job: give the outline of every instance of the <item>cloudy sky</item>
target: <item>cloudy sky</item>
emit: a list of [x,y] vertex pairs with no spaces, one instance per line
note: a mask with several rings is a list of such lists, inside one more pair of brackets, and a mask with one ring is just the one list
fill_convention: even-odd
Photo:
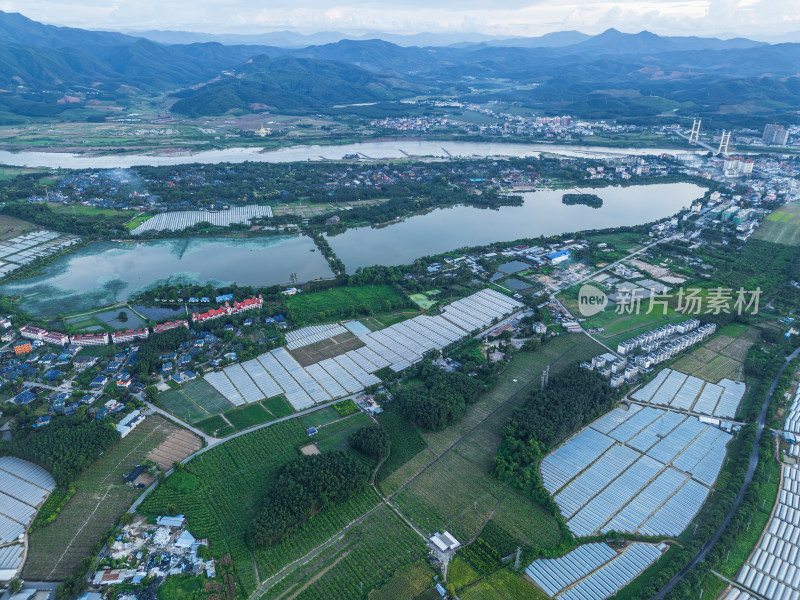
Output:
[[503,0],[497,3],[480,0],[309,0],[125,0],[0,0],[0,10],[20,13],[42,22],[86,28],[126,30],[169,29],[218,33],[255,33],[285,29],[305,32],[336,31],[351,33],[378,31],[397,33],[436,32],[477,32],[496,35],[538,35],[557,30],[577,29],[592,34],[613,27],[630,32],[646,29],[659,33],[704,35],[733,34],[765,37],[782,35],[800,30],[800,0]]

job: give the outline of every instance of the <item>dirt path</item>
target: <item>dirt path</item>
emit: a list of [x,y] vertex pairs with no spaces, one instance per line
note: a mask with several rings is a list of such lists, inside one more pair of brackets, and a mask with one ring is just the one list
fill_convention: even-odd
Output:
[[[290,595],[286,600],[294,600],[306,589],[312,585],[340,562],[350,554],[351,550],[347,550],[342,554],[332,563],[313,576],[301,587]],[[286,592],[285,592],[275,600],[281,600]]]

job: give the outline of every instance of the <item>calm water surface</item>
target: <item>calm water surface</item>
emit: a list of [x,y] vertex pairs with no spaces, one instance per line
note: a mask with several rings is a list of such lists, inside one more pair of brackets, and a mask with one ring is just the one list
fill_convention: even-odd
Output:
[[310,238],[303,236],[282,236],[243,240],[219,238],[161,240],[148,242],[97,242],[58,259],[44,268],[42,275],[0,286],[0,294],[23,294],[23,308],[37,315],[50,315],[81,310],[89,310],[103,305],[128,299],[137,292],[169,282],[204,283],[223,285],[235,282],[242,285],[269,285],[287,283],[294,272],[300,282],[333,276],[327,263],[318,251]]
[[673,215],[704,195],[706,189],[688,182],[643,186],[615,187],[583,190],[603,198],[603,207],[595,209],[582,205],[564,205],[561,201],[563,194],[575,190],[552,190],[523,193],[524,205],[517,207],[503,207],[498,210],[479,209],[466,206],[438,209],[381,228],[367,227],[356,228],[328,238],[330,245],[351,273],[357,268],[376,264],[387,265],[407,264],[422,256],[436,254],[463,247],[584,230],[636,225],[658,220]]

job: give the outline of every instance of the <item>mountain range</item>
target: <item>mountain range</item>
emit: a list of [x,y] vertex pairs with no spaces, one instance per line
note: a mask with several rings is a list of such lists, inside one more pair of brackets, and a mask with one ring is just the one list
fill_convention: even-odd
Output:
[[251,36],[215,36],[177,32],[146,32],[136,35],[44,25],[12,12],[0,12],[0,122],[17,122],[29,116],[54,116],[74,106],[120,101],[127,95],[174,94],[173,111],[196,116],[265,109],[321,110],[338,105],[396,100],[421,93],[457,96],[474,100],[501,99],[533,107],[593,117],[647,119],[661,115],[718,114],[730,118],[753,116],[795,120],[800,103],[797,91],[800,72],[800,44],[768,44],[743,38],[728,39],[660,36],[646,31],[632,34],[611,29],[592,37],[576,31],[558,32],[535,38],[485,39],[470,43],[440,36],[438,45],[412,45],[430,38],[426,33],[402,39],[403,45],[384,39],[336,39],[336,33],[302,37],[289,32]]

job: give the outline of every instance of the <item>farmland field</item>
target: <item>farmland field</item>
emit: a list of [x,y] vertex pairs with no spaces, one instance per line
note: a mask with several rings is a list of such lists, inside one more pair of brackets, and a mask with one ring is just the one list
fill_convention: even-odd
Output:
[[352,333],[348,332],[312,344],[295,349],[290,352],[302,366],[307,366],[321,361],[325,359],[335,357],[355,349],[363,347],[365,344]]
[[283,397],[279,396],[277,397],[271,398],[262,402],[262,404],[275,418],[279,418],[287,416],[293,413],[293,409],[286,401]]
[[232,405],[210,385],[201,378],[185,383],[182,389],[172,389],[161,394],[158,399],[158,404],[165,409],[187,422],[193,424],[207,419],[212,416],[220,414],[231,409]]
[[513,572],[509,566],[458,593],[461,600],[548,600],[548,597],[518,575]]
[[338,450],[346,451],[349,447],[349,436],[358,429],[372,425],[372,423],[366,414],[360,412],[325,426],[312,438],[322,452]]
[[743,380],[743,366],[749,348],[758,338],[758,329],[739,324],[730,324],[720,329],[718,333],[706,342],[680,358],[674,363],[673,368],[682,372],[699,377],[708,381],[715,383],[724,378],[735,380]]
[[270,414],[261,404],[255,403],[224,413],[224,416],[228,422],[239,430],[243,430],[256,425],[270,421],[272,418]]
[[77,492],[66,505],[53,523],[34,532],[30,537],[30,548],[22,576],[29,580],[60,580],[76,571],[82,559],[89,554],[95,543],[101,539],[140,494],[141,490],[124,484],[123,477],[169,436],[182,430],[170,422],[158,416],[150,416],[77,478],[75,485]]
[[[292,597],[301,600],[342,598],[346,599],[366,597],[372,589],[379,588],[391,581],[398,570],[406,576],[412,575],[417,588],[427,589],[433,583],[430,568],[420,560],[428,554],[425,542],[418,536],[393,512],[387,506],[380,506],[361,523],[349,529],[334,551],[323,555],[296,570],[288,577],[269,590],[262,598]],[[377,593],[369,594],[370,599],[389,597],[394,598],[405,598],[409,592],[408,588],[402,588],[402,595],[388,596]],[[428,585],[423,585],[427,575]]]
[[[332,406],[303,417],[279,423],[221,444],[189,462],[185,470],[200,481],[195,489],[168,480],[147,498],[139,510],[152,517],[166,512],[187,514],[189,530],[197,537],[209,537],[211,552],[216,556],[231,552],[240,593],[245,597],[257,589],[262,598],[364,598],[374,589],[390,586],[372,595],[391,594],[393,578],[412,577],[416,591],[427,589],[432,582],[420,560],[428,554],[423,539],[369,489],[341,503],[330,506],[296,529],[289,538],[273,546],[251,549],[244,541],[260,497],[278,467],[297,455],[299,447],[309,443],[305,428],[313,425],[322,427],[314,440],[323,452],[346,448],[350,432],[371,422],[363,412],[342,419]],[[490,476],[489,470],[500,439],[501,429],[519,399],[515,394],[532,383],[537,383],[542,369],[549,364],[553,372],[598,353],[598,347],[588,336],[564,336],[551,340],[534,353],[518,353],[495,387],[469,408],[463,420],[442,432],[421,434],[406,422],[394,423],[391,408],[383,415],[393,440],[398,442],[397,461],[380,486],[425,535],[446,527],[466,543],[481,531],[490,518],[508,532],[517,544],[550,547],[561,538],[556,521],[536,504]],[[498,574],[490,589],[501,588],[503,595],[523,580],[508,582]]]
[[210,417],[196,423],[195,426],[206,434],[213,435],[219,430],[225,427],[229,427],[230,425],[223,417],[219,415]]
[[430,588],[433,583],[435,573],[425,560],[419,560],[395,574],[383,587],[370,591],[369,600],[394,600],[419,594]]
[[304,428],[314,427],[319,428],[340,419],[339,413],[331,406],[327,407],[299,417],[300,422]]
[[[581,335],[565,335],[551,340],[534,353],[519,353],[491,390],[485,393],[470,407],[462,420],[441,432],[422,434],[428,448],[415,456],[381,483],[384,493],[392,494],[398,506],[421,528],[431,533],[445,527],[460,540],[469,540],[475,537],[490,518],[513,534],[522,543],[544,548],[551,547],[560,541],[560,532],[556,520],[538,505],[490,475],[490,468],[500,442],[502,429],[522,395],[514,395],[530,384],[538,383],[542,369],[549,364],[551,368],[551,376],[567,366],[596,354],[600,349],[589,337]],[[442,489],[450,490],[447,494],[441,494]]]
[[373,285],[361,287],[341,287],[318,292],[304,293],[288,297],[286,301],[288,316],[296,325],[305,325],[313,323],[338,320],[340,319],[388,312],[392,310],[408,306],[409,301],[389,286],[381,285]]
[[409,298],[423,310],[427,310],[436,304],[435,300],[430,298],[430,292],[426,293],[419,293],[410,295]]
[[800,246],[800,204],[796,203],[790,203],[769,214],[758,228],[753,235],[754,238],[770,242],[794,246]]
[[[234,439],[212,449],[186,464],[186,472],[197,477],[199,484],[195,489],[188,490],[168,480],[148,497],[139,508],[140,512],[151,517],[166,513],[187,515],[189,529],[197,537],[208,537],[213,555],[218,556],[231,552],[238,586],[243,594],[248,595],[257,587],[258,578],[267,579],[289,563],[327,540],[349,523],[368,512],[378,502],[374,492],[366,491],[341,503],[330,506],[293,532],[290,538],[278,544],[253,551],[246,545],[245,538],[262,493],[271,480],[276,469],[298,455],[298,448],[308,442],[307,434],[297,418],[264,428]],[[258,577],[254,567],[257,563]]]
[[377,418],[388,434],[390,441],[390,453],[378,472],[378,480],[382,480],[427,447],[417,428],[410,423],[398,410],[389,405]]

